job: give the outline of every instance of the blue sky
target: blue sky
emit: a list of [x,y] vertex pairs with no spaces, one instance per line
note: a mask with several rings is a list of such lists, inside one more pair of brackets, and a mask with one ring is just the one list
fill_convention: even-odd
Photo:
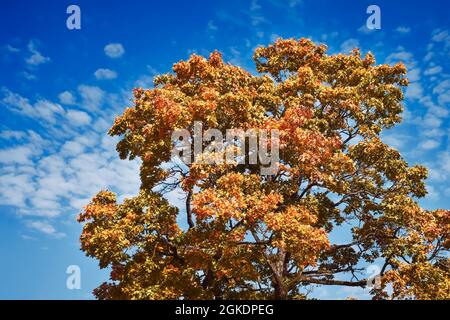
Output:
[[[53,299],[92,299],[91,290],[107,278],[107,272],[98,270],[96,261],[85,257],[79,250],[78,239],[81,229],[75,219],[82,206],[101,188],[110,188],[123,196],[136,194],[139,186],[138,162],[120,161],[115,151],[115,140],[106,136],[106,132],[113,120],[130,102],[131,89],[136,86],[150,87],[154,74],[170,71],[171,65],[195,52],[205,56],[215,49],[222,51],[226,60],[253,71],[252,53],[255,47],[268,44],[278,37],[307,37],[328,45],[329,53],[346,52],[355,46],[374,53],[378,63],[392,63],[403,61],[408,67],[411,84],[406,93],[404,123],[383,135],[384,140],[400,150],[410,164],[421,163],[429,167],[428,196],[420,202],[427,208],[450,207],[450,120],[450,25],[448,15],[450,4],[446,1],[314,1],[310,0],[204,1],[30,1],[1,1],[0,10],[0,254],[0,298]],[[66,26],[66,7],[76,3],[81,9],[81,30],[68,30]],[[81,290],[67,290],[65,269],[70,265],[78,265],[81,269]],[[368,30],[365,26],[368,15],[365,8],[375,3],[381,8],[381,30]],[[319,289],[315,296],[323,298],[341,298],[351,295],[365,298],[365,292],[340,289]]]

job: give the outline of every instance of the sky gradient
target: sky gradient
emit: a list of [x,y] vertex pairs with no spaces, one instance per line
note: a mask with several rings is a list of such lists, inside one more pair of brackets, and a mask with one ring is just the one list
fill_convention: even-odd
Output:
[[[0,2],[0,254],[2,262],[0,266],[0,299],[92,299],[92,289],[108,278],[107,272],[98,269],[97,262],[84,256],[79,247],[80,226],[75,217],[94,194],[101,189],[111,189],[124,197],[137,193],[139,186],[139,162],[121,161],[115,150],[116,140],[105,134],[115,118],[130,104],[132,87],[151,87],[154,74],[170,72],[173,63],[188,58],[191,53],[206,55],[216,49],[222,52],[225,60],[255,73],[252,55],[257,46],[266,45],[278,38],[306,37],[328,46],[328,53],[348,52],[356,46],[364,53],[372,51],[378,63],[405,62],[411,84],[406,91],[403,123],[383,134],[383,140],[398,149],[410,164],[424,164],[429,168],[428,195],[419,202],[427,209],[450,208],[450,123],[449,119],[450,97],[450,5],[448,1],[313,1],[309,0],[205,1],[49,1],[14,0]],[[313,295],[320,298],[368,297],[362,289],[318,288]],[[66,267],[77,264],[81,270],[81,290],[66,289]],[[70,30],[66,28],[67,6],[75,4],[81,8],[81,30]],[[367,6],[377,4],[381,10],[381,30],[370,30],[366,28]],[[169,199],[176,203],[179,197],[173,193]]]

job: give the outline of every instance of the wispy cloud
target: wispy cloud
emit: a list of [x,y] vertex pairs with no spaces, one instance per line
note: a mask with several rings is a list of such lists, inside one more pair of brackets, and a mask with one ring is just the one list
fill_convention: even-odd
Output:
[[60,103],[66,105],[75,105],[76,103],[74,95],[70,92],[68,91],[64,91],[59,94],[58,97]]
[[8,88],[2,88],[1,92],[3,96],[0,101],[0,104],[4,106],[10,110],[19,114],[32,118],[45,121],[54,124],[56,120],[59,115],[63,115],[65,112],[62,106],[56,103],[54,103],[48,100],[37,100],[35,103],[31,104],[29,100],[16,93],[11,92]]
[[367,34],[365,35],[369,34],[376,33],[377,30],[375,29],[369,29],[366,24],[364,24],[360,26],[357,30],[358,32],[362,34]]
[[79,85],[81,86],[78,86],[78,91],[82,99],[80,106],[85,109],[90,110],[97,110],[103,102],[104,101],[105,93],[103,90],[96,86],[83,85]]
[[[66,110],[59,104],[43,98],[34,101],[3,87],[0,92],[0,105],[12,112],[41,121],[42,135],[30,130],[25,131],[8,129],[0,131],[0,138],[8,144],[2,143],[0,147],[0,205],[15,207],[19,215],[24,217],[28,228],[55,238],[62,236],[55,224],[64,216],[67,220],[67,213],[73,214],[78,213],[94,194],[99,190],[107,188],[117,191],[120,195],[129,194],[136,194],[139,188],[139,161],[123,161],[118,158],[115,149],[116,139],[104,135],[112,120],[111,113],[98,113],[108,96],[108,103],[113,99],[113,95],[97,87],[82,84],[77,87],[77,95],[79,95],[79,106],[85,110],[78,110],[73,107]],[[59,102],[65,105],[76,105],[75,95],[70,91],[63,91],[58,96]],[[86,110],[94,112],[89,114]]]
[[65,234],[57,231],[49,222],[45,221],[42,221],[30,220],[26,223],[29,228],[36,230],[45,234],[60,238],[65,236]]
[[21,51],[20,49],[13,46],[9,44],[5,45],[5,48],[8,52],[13,53],[17,53]]
[[434,75],[439,73],[443,70],[441,66],[434,66],[429,68],[424,71],[424,74],[430,76],[430,75]]
[[25,60],[26,63],[30,66],[36,66],[50,62],[50,58],[45,56],[38,51],[36,47],[36,43],[34,41],[30,41],[28,44],[27,48],[31,55],[28,56]]
[[109,80],[117,78],[117,72],[114,71],[109,69],[104,68],[100,68],[96,70],[94,74],[97,79],[100,80]]
[[214,22],[213,20],[209,20],[207,26],[208,31],[213,32],[218,30],[218,28]]
[[397,33],[404,34],[410,33],[411,29],[411,28],[403,26],[400,26],[395,29],[395,30]]
[[85,112],[77,110],[68,110],[67,113],[67,118],[71,124],[78,127],[83,126],[85,126],[91,123],[91,117]]
[[340,48],[343,53],[347,53],[354,49],[355,48],[359,47],[359,41],[356,39],[353,38],[345,40],[341,45]]
[[107,44],[104,48],[104,51],[107,56],[111,58],[118,58],[122,56],[125,52],[125,50],[122,44],[118,43],[109,43],[111,44]]

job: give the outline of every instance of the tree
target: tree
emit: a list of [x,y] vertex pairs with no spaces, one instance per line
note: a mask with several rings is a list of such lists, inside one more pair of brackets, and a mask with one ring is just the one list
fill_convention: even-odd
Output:
[[[365,265],[380,264],[380,284],[372,289],[373,298],[449,299],[450,293],[449,246],[450,210],[427,211],[418,206],[417,198],[425,196],[427,170],[422,166],[409,166],[398,151],[382,142],[380,132],[401,122],[403,87],[408,86],[404,65],[377,65],[371,52],[362,57],[357,48],[349,54],[326,55],[327,46],[317,45],[307,39],[279,39],[273,44],[255,49],[254,57],[257,73],[252,74],[239,67],[224,63],[220,53],[214,51],[208,59],[196,55],[173,65],[173,73],[156,76],[153,89],[134,89],[134,106],[125,110],[115,121],[108,134],[122,137],[116,148],[122,159],[140,159],[141,190],[138,195],[119,204],[111,191],[100,191],[79,216],[79,221],[85,223],[81,238],[81,249],[98,260],[101,268],[111,267],[110,280],[93,291],[98,299],[301,299],[306,297],[304,290],[314,285],[368,286]],[[275,175],[260,175],[258,164],[226,163],[214,165],[197,160],[187,165],[176,163],[171,157],[173,147],[172,134],[176,129],[185,129],[193,135],[193,125],[198,120],[206,128],[276,129],[280,132],[278,140],[280,156]],[[179,209],[164,198],[163,193],[181,189],[185,195],[185,207]],[[332,243],[330,233],[340,229],[348,233],[349,243]],[[212,156],[223,156],[219,150]]]

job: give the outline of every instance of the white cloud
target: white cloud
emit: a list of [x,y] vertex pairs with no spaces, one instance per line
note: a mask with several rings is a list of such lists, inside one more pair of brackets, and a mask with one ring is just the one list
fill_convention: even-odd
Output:
[[56,122],[56,115],[61,115],[65,112],[61,105],[52,102],[47,100],[39,100],[34,104],[34,108],[39,118],[45,119],[47,121],[53,124]]
[[408,99],[412,100],[416,100],[420,99],[423,95],[423,89],[420,83],[415,82],[410,84],[409,85],[406,90],[405,97]]
[[109,80],[117,78],[117,74],[115,71],[108,69],[102,68],[100,68],[96,70],[94,74],[97,79],[102,80]]
[[446,80],[441,82],[440,81],[439,85],[438,85],[433,89],[433,93],[437,94],[441,94],[444,93],[450,89],[450,80]]
[[30,80],[35,80],[38,78],[35,75],[26,71],[22,72],[21,74],[25,79]]
[[122,56],[125,52],[125,50],[122,44],[118,43],[110,43],[104,47],[104,51],[107,56],[111,58],[118,58]]
[[409,137],[406,135],[405,135],[397,133],[395,134],[387,134],[383,135],[382,140],[387,144],[397,149],[400,149],[404,147],[406,143],[407,141],[408,143]]
[[413,54],[410,52],[405,51],[400,47],[398,52],[395,52],[389,55],[386,59],[386,63],[389,64],[394,64],[400,62],[401,62],[409,69],[411,69],[415,67],[417,63],[414,58]]
[[376,31],[376,29],[371,29],[367,28],[367,26],[368,25],[364,24],[362,26],[358,28],[358,32],[362,33],[363,34],[368,34],[372,33]]
[[409,70],[407,76],[410,82],[414,82],[420,80],[421,76],[420,75],[421,71],[420,68],[416,68]]
[[433,58],[434,54],[434,53],[430,51],[431,52],[428,52],[425,56],[423,60],[426,62],[431,60]]
[[148,88],[152,87],[154,78],[154,76],[146,75],[141,75],[134,83],[136,87],[147,88]]
[[250,7],[250,16],[251,24],[256,27],[262,23],[264,23],[266,20],[262,14],[261,13],[260,8],[261,10],[261,5],[258,4],[257,0],[252,0]]
[[66,105],[72,105],[76,104],[75,98],[73,94],[72,93],[68,91],[64,91],[59,94],[58,97],[60,103]]
[[[428,185],[427,189],[431,194],[431,200],[434,200],[434,196],[440,194],[440,192],[450,195],[450,187],[448,186],[448,182],[450,179],[450,146],[449,144],[447,151],[439,152],[433,152],[432,162],[426,164],[429,171],[429,180],[433,185],[431,191]],[[429,195],[426,196],[429,198]]]
[[429,44],[429,47],[432,48],[434,44],[441,44],[442,46],[439,50],[435,50],[437,54],[437,55],[441,55],[447,59],[449,54],[450,48],[450,34],[449,30],[445,30],[437,29],[432,32],[432,36],[431,41],[433,42]]
[[441,128],[437,127],[433,128],[429,128],[423,131],[423,136],[429,138],[427,137],[436,138],[442,138],[445,134],[442,130]]
[[78,127],[79,126],[84,126],[90,124],[91,120],[91,117],[85,112],[71,109],[67,111],[67,115],[66,115],[71,124]]
[[430,96],[424,96],[419,102],[428,108],[429,113],[430,113],[440,118],[445,117],[449,114],[449,111],[447,109],[435,104]]
[[347,53],[354,49],[355,48],[359,47],[359,41],[356,39],[351,38],[343,42],[340,47],[342,52]]
[[8,89],[3,87],[1,91],[3,95],[3,97],[1,101],[1,104],[5,106],[14,111],[22,113],[29,113],[29,114],[33,113],[33,108],[31,104],[30,105],[29,100],[23,97],[18,94],[12,92]]
[[439,73],[442,72],[442,67],[438,66],[434,66],[436,67],[431,67],[426,70],[425,70],[424,74],[429,76],[430,75],[434,75]]
[[138,161],[123,161],[119,159],[115,150],[115,145],[118,140],[102,134],[100,135],[94,132],[87,132],[82,135],[75,133],[72,139],[60,142],[56,140],[51,141],[53,152],[42,154],[43,150],[49,150],[49,147],[42,147],[43,143],[36,134],[27,134],[25,143],[0,151],[0,205],[9,205],[18,208],[19,215],[28,216],[37,216],[51,218],[55,218],[66,212],[78,213],[81,208],[80,204],[85,205],[91,197],[101,189],[110,189],[122,194],[137,194],[140,182]]
[[62,154],[66,156],[72,156],[70,157],[76,156],[84,152],[85,148],[86,147],[82,144],[76,141],[67,141],[62,147]]
[[36,44],[32,41],[30,41],[28,45],[28,49],[31,54],[28,58],[25,59],[25,61],[28,65],[33,66],[39,66],[37,65],[48,63],[50,60],[50,58],[43,55],[36,49]]
[[431,200],[435,200],[439,199],[439,193],[435,187],[431,185],[428,185],[426,186],[427,192],[426,198]]
[[35,153],[31,146],[15,146],[17,147],[13,147],[5,149],[0,149],[0,163],[5,164],[26,164],[31,163],[31,157],[36,154]]
[[437,117],[438,116],[431,114],[433,113],[427,113],[423,120],[422,118],[423,123],[423,127],[424,126],[428,128],[435,128],[439,127],[442,123],[442,122],[441,118]]
[[20,52],[20,49],[17,48],[12,46],[12,45],[9,44],[5,46],[5,48],[8,52],[12,53],[16,53]]
[[36,221],[30,220],[26,222],[26,223],[29,228],[36,230],[45,234],[53,236],[57,238],[60,238],[65,236],[65,234],[60,232],[57,232],[55,228],[49,222],[45,221]]
[[[27,204],[27,198],[34,190],[32,178],[33,173],[28,173],[30,174],[20,172],[20,169],[13,169],[16,171],[12,173],[5,173],[0,176],[0,188],[1,192],[0,197],[0,205],[8,205],[16,207],[20,210],[26,208]],[[3,167],[2,171],[6,170]]]
[[442,81],[433,89],[433,93],[438,95],[438,100],[439,104],[444,105],[450,103],[450,80],[448,79],[443,81]]
[[430,150],[439,147],[440,143],[438,141],[431,139],[429,139],[424,141],[419,144],[419,148],[426,150]]
[[82,99],[81,106],[81,107],[86,109],[89,110],[94,110],[98,109],[103,102],[105,94],[103,90],[96,86],[80,85],[78,88],[79,93]]
[[339,34],[339,32],[335,31],[334,31],[330,33],[325,33],[321,35],[320,39],[322,40],[320,41],[326,41],[330,39],[330,40],[336,38]]
[[100,133],[104,133],[110,128],[111,124],[103,118],[100,118],[96,119],[93,125],[94,130],[95,130]]
[[12,111],[29,117],[37,119],[44,120],[52,124],[54,124],[58,115],[63,115],[65,112],[61,105],[52,102],[47,100],[39,100],[32,105],[27,98],[25,98],[18,94],[12,92],[6,88],[2,88],[3,97],[0,101],[0,105],[1,104],[5,106]]
[[213,20],[209,20],[208,23],[207,28],[209,32],[213,32],[218,30],[217,26],[215,25]]
[[153,67],[149,65],[147,65],[147,69],[149,73],[150,74],[146,74],[139,76],[139,78],[134,82],[134,86],[136,87],[149,88],[153,86],[153,82],[154,78],[155,75],[159,74],[159,71]]
[[436,30],[433,32],[432,41],[437,42],[446,42],[450,41],[450,35],[448,30],[442,30],[444,31],[438,30]]
[[0,132],[0,139],[10,140],[12,139],[19,140],[23,139],[26,135],[26,133],[22,131],[6,130]]
[[409,27],[401,26],[398,27],[394,30],[399,33],[404,34],[408,33],[412,30]]
[[[115,148],[118,138],[111,138],[105,134],[112,121],[112,115],[108,113],[103,117],[96,113],[96,118],[84,111],[72,109],[65,110],[58,104],[41,98],[35,102],[3,87],[0,91],[0,106],[25,116],[45,121],[41,126],[47,140],[34,131],[0,130],[1,145],[0,150],[0,205],[15,207],[18,216],[25,217],[26,226],[54,237],[62,236],[55,226],[54,221],[60,221],[61,217],[78,213],[99,190],[108,189],[116,191],[121,199],[125,195],[134,195],[138,193],[140,184],[139,171],[140,161],[120,161]],[[108,98],[108,106],[113,107],[116,103],[122,105],[123,99],[129,98],[121,95],[112,95],[95,86],[79,85],[78,90],[81,107],[96,110]],[[60,103],[70,104],[75,103],[75,97],[67,90],[59,95]],[[82,133],[75,129],[80,126],[85,126]],[[41,217],[47,220],[39,220],[31,217]]]
[[52,234],[56,232],[55,228],[50,224],[46,222],[38,221],[28,221],[27,223],[29,227],[40,231],[47,234]]
[[250,7],[250,11],[257,11],[261,9],[261,7],[256,0],[252,0]]
[[155,75],[159,74],[158,70],[152,66],[151,65],[147,65],[146,67],[148,71],[151,75]]
[[301,4],[302,2],[302,0],[289,0],[288,2],[288,6],[291,8],[293,8]]

